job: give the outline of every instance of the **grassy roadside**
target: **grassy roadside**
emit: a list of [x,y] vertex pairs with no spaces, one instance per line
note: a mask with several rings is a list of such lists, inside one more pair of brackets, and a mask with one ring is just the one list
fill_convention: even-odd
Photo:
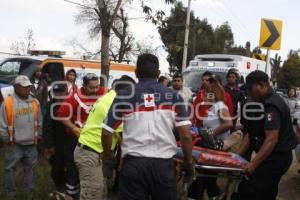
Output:
[[[48,161],[41,157],[40,157],[34,174],[35,176],[35,184],[33,196],[34,199],[42,200],[46,200],[50,198],[48,198],[48,194],[52,191],[54,187],[50,176],[50,168],[48,162]],[[16,176],[17,198],[19,200],[25,200],[29,199],[26,194],[22,189],[22,184],[23,170],[21,162],[17,167]],[[0,199],[3,200],[7,199],[6,194],[5,196],[3,181],[4,183],[4,148],[0,146]]]

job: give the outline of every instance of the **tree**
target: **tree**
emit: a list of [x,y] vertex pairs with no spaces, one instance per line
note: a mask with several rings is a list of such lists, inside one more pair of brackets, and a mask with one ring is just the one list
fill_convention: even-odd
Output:
[[20,55],[26,55],[28,54],[28,50],[31,50],[35,48],[36,46],[34,38],[34,33],[32,29],[28,29],[24,39],[17,41],[16,41],[11,44],[10,50],[14,52],[13,53]]
[[238,55],[245,56],[246,56],[247,52],[247,49],[240,45],[241,46],[234,46],[229,48],[228,50],[228,54]]
[[[169,69],[171,74],[177,71],[181,71],[182,62],[183,54],[183,49],[185,30],[185,25],[187,10],[187,8],[183,6],[182,2],[177,2],[171,10],[170,16],[165,19],[158,27],[158,30],[165,48],[168,53],[167,59],[170,65]],[[212,26],[208,23],[206,19],[202,20],[195,18],[194,14],[195,13],[191,12],[189,40],[187,60],[191,60],[195,55],[203,53],[212,53],[212,44],[214,39]]]
[[[102,87],[107,82],[109,74],[109,55],[110,41],[111,31],[114,23],[117,17],[119,10],[126,4],[131,2],[131,0],[114,0],[116,1],[108,0],[81,0],[81,4],[75,3],[80,6],[80,10],[75,20],[79,23],[87,23],[89,26],[89,32],[91,37],[101,34],[101,73],[102,77],[105,77],[105,83],[102,79],[101,83]],[[140,0],[143,11],[147,16],[147,19],[151,21],[156,24],[163,21],[164,12],[160,10],[153,12],[151,7],[146,4],[144,0]],[[174,3],[175,0],[165,0],[166,3]]]
[[78,7],[80,8],[79,14],[76,17],[76,21],[79,23],[88,23],[89,27],[89,32],[91,37],[95,37],[101,33],[101,77],[103,77],[101,80],[101,86],[107,85],[109,74],[109,65],[110,60],[109,57],[110,39],[112,26],[117,16],[117,12],[118,12],[123,2],[120,0],[113,1],[109,0],[82,0],[82,6]]
[[285,60],[282,68],[281,68],[277,77],[278,79],[278,84],[280,88],[299,87],[300,85],[300,78],[299,80],[300,74],[300,58],[298,52],[298,51],[291,50],[286,61]]
[[215,53],[223,53],[227,54],[230,50],[232,47],[234,43],[233,34],[230,26],[227,21],[220,26],[217,26],[217,27],[214,32],[214,49]]
[[[211,24],[208,23],[207,19],[200,20],[200,19],[195,17],[193,12],[191,11],[189,39],[187,60],[191,60],[197,55],[201,54],[224,53],[232,53],[240,55],[245,55],[245,49],[240,46],[234,46],[234,42],[233,35],[230,25],[226,22],[214,30]],[[183,6],[182,2],[178,1],[174,5],[171,9],[170,15],[159,24],[158,29],[159,33],[164,44],[165,48],[168,53],[167,59],[170,65],[170,74],[174,73],[176,71],[181,71],[183,53],[183,49],[185,29],[185,25],[187,12],[187,8]]]
[[129,28],[128,17],[125,16],[124,12],[125,11],[121,8],[119,13],[112,27],[114,34],[118,40],[118,41],[110,43],[112,44],[112,45],[110,49],[110,54],[114,61],[117,62],[122,62],[126,56],[128,60],[129,55],[133,49],[134,43],[133,45],[134,38],[130,32],[129,34],[128,26]]
[[147,53],[153,54],[157,56],[158,56],[160,47],[161,48],[164,48],[161,46],[154,46],[154,44],[150,41],[152,41],[154,37],[149,35],[147,36],[141,40],[136,42],[136,48],[135,52],[137,55]]
[[281,57],[282,56],[279,56],[276,52],[275,58],[271,58],[270,60],[271,68],[271,80],[272,82],[276,82],[277,80],[277,75],[279,74],[280,70],[280,66],[282,62]]

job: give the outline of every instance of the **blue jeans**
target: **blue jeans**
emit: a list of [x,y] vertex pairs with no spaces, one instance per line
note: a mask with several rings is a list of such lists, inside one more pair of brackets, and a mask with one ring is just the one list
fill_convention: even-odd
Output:
[[23,188],[26,190],[33,190],[33,170],[36,165],[38,156],[37,149],[38,148],[34,145],[23,146],[15,144],[17,145],[10,146],[6,146],[5,149],[5,165],[4,184],[5,190],[9,197],[10,196],[15,196],[16,192],[15,179],[15,173],[17,166],[18,162],[21,161],[23,165],[24,174],[23,181]]

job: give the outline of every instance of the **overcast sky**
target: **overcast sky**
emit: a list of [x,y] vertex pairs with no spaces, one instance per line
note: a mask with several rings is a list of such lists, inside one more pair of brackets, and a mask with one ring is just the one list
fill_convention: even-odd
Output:
[[[1,29],[0,36],[0,51],[8,52],[12,42],[21,39],[29,28],[33,29],[36,43],[38,49],[66,50],[71,55],[72,48],[69,42],[75,38],[89,48],[94,50],[96,41],[91,42],[87,35],[87,30],[85,26],[76,24],[74,18],[77,11],[77,7],[62,0],[0,0],[0,25]],[[285,58],[290,49],[300,49],[300,32],[299,28],[300,12],[300,0],[192,0],[192,9],[197,17],[202,19],[206,18],[214,27],[228,21],[234,33],[235,43],[244,46],[246,41],[250,41],[253,47],[258,45],[260,29],[260,21],[262,17],[269,18],[279,19],[283,21],[282,49],[277,52]],[[146,22],[142,19],[130,20],[130,28],[137,41],[143,41],[148,45],[152,45],[155,47],[162,45],[158,34],[154,26],[150,23]],[[127,10],[130,18],[138,18],[144,16],[140,9],[138,0],[134,1]],[[171,8],[170,5],[165,5],[162,0],[147,0],[148,4],[152,6],[154,10],[163,9],[168,13]],[[165,60],[166,53],[161,50],[161,65],[167,70],[167,64]],[[186,5],[188,0],[183,0]],[[76,3],[80,0],[74,0]],[[273,54],[278,51],[272,51]]]

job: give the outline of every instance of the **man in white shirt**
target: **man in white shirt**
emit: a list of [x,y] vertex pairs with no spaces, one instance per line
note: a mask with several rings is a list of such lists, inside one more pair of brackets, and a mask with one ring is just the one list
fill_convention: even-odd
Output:
[[192,92],[189,88],[183,86],[183,78],[181,74],[175,74],[173,77],[172,83],[172,87],[174,91],[181,95],[183,99],[185,104],[186,104],[186,106],[188,105],[189,101],[192,97],[193,93]]

